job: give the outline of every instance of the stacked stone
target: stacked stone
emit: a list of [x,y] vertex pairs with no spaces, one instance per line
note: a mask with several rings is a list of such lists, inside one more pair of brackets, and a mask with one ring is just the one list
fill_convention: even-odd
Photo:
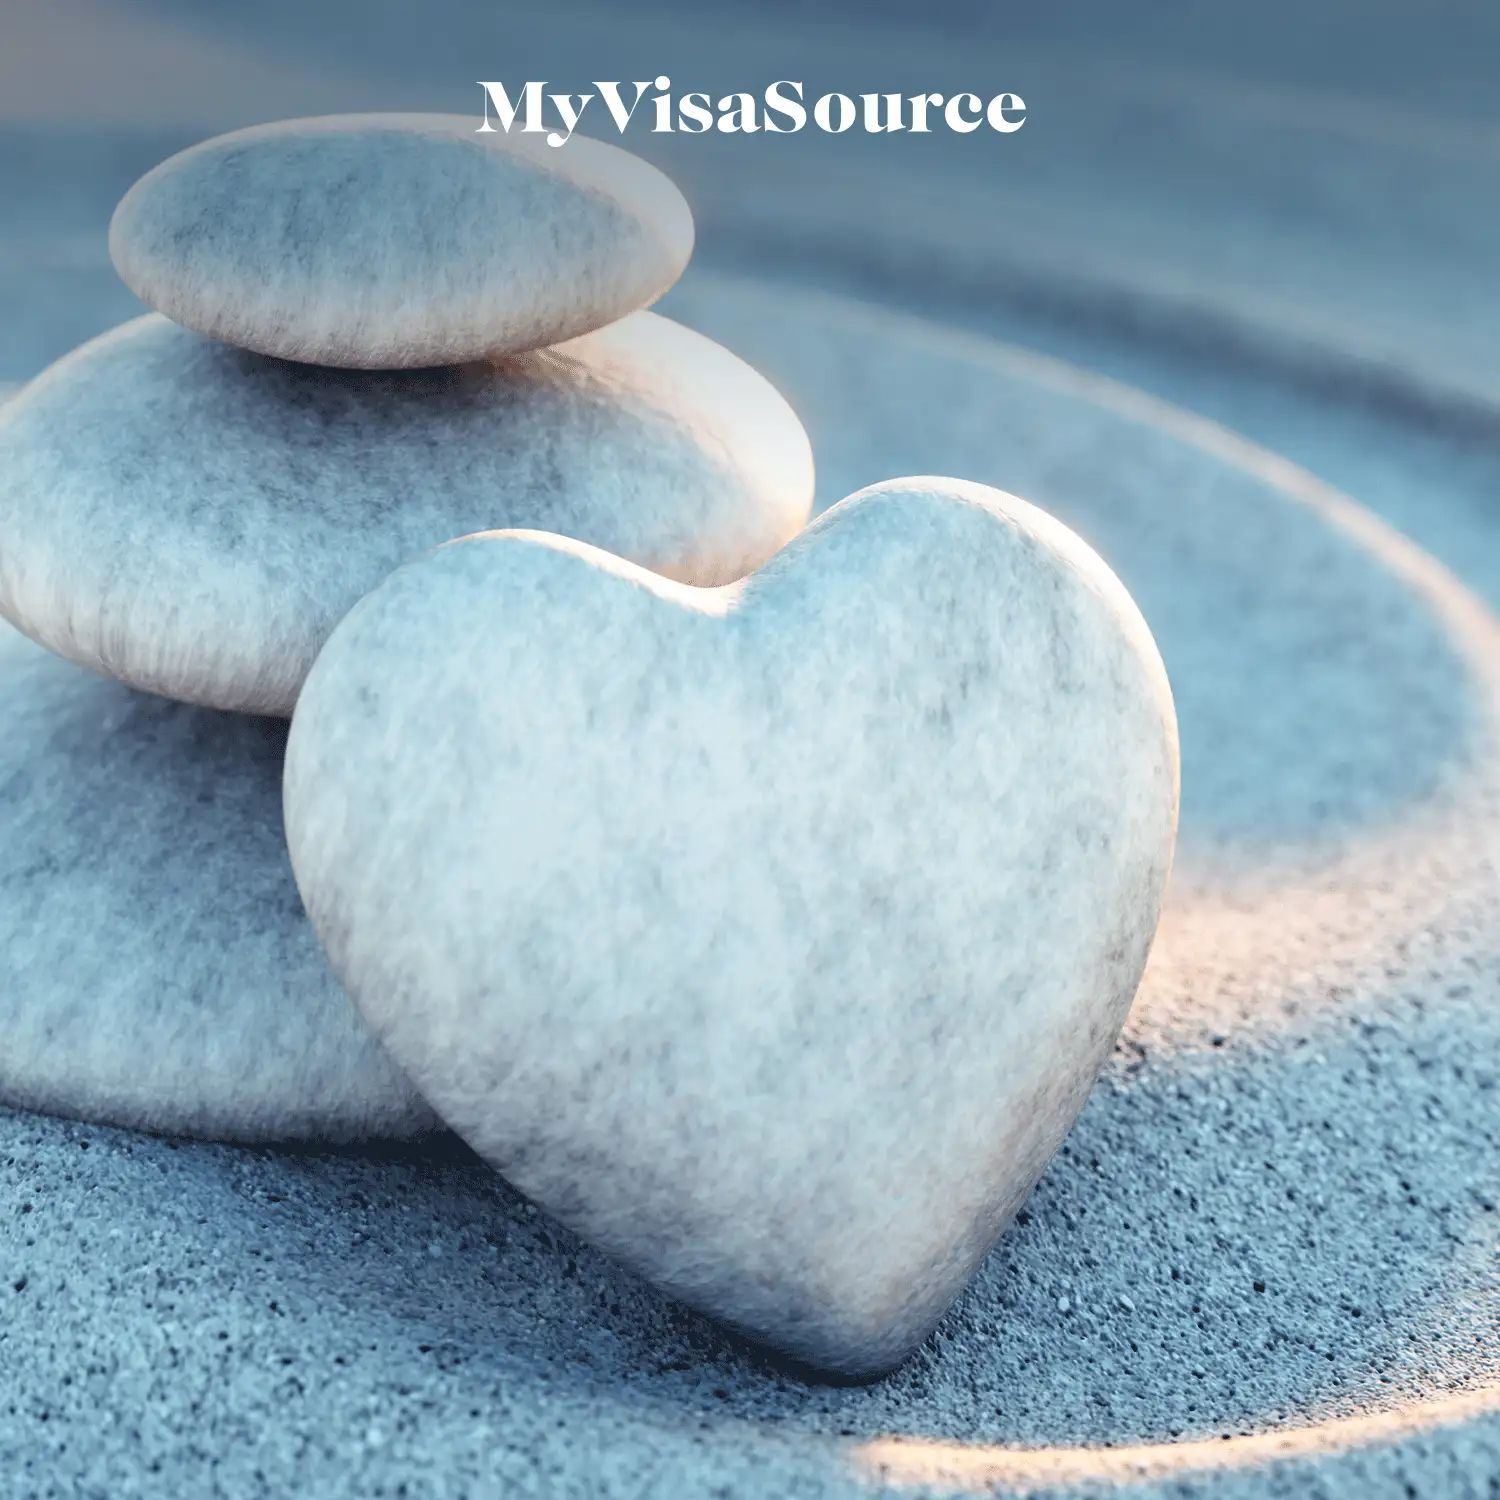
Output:
[[[711,342],[641,308],[684,268],[691,238],[686,206],[662,176],[617,150],[578,138],[562,149],[476,134],[468,120],[351,118],[262,129],[208,143],[149,173],[116,211],[110,245],[126,282],[160,310],[61,360],[0,416],[0,608],[23,632],[0,651],[19,730],[0,752],[0,781],[23,806],[4,856],[4,1099],[134,1124],[249,1136],[400,1134],[443,1120],[539,1205],[666,1291],[805,1362],[856,1379],[887,1371],[936,1326],[1071,1125],[1132,1001],[1155,928],[1174,842],[1178,760],[1170,693],[1149,632],[1118,580],[1075,536],[1024,501],[954,479],[896,480],[849,497],[808,529],[812,460],[798,419],[758,375]],[[288,740],[265,718],[296,711]]]
[[133,187],[114,215],[109,248],[124,281],[157,310],[68,354],[0,410],[0,611],[21,633],[0,635],[0,788],[6,831],[0,843],[0,1101],[146,1128],[240,1138],[397,1136],[428,1127],[432,1117],[362,1026],[330,974],[297,898],[281,833],[280,766],[287,715],[326,635],[352,604],[402,562],[458,536],[493,528],[536,528],[580,538],[682,581],[717,585],[752,571],[805,523],[813,496],[810,445],[797,419],[769,383],[719,345],[643,308],[676,281],[693,247],[690,211],[668,178],[622,149],[577,137],[565,147],[476,131],[467,117],[387,116],[296,121],[224,135],[167,160]]

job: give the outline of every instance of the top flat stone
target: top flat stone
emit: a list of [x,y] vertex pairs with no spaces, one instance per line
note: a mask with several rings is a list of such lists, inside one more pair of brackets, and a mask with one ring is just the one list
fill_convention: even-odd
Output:
[[576,135],[556,149],[541,137],[478,132],[477,116],[387,114],[334,116],[281,122],[222,135],[169,158],[143,177],[122,199],[110,226],[110,254],[123,281],[147,304],[189,328],[264,354],[327,365],[365,369],[429,367],[549,346],[605,325],[653,302],[677,280],[694,243],[691,215],[678,189],[658,170],[622,149]]

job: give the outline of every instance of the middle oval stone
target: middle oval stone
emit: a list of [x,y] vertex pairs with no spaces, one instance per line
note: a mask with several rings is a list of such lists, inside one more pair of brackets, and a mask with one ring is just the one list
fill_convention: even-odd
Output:
[[45,371],[0,412],[0,613],[45,647],[136,687],[193,703],[287,716],[324,640],[348,608],[404,560],[463,534],[503,528],[540,529],[587,541],[683,582],[716,586],[753,571],[803,527],[812,505],[813,473],[809,440],[796,416],[768,381],[716,343],[656,314],[642,312],[561,345],[496,361],[409,372],[357,372],[284,362],[221,344],[149,314],[90,342]]

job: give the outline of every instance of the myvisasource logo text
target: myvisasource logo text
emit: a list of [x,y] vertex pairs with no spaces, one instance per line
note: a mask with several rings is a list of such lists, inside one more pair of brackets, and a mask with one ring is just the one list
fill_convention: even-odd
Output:
[[545,81],[529,81],[514,98],[502,82],[483,82],[483,117],[476,133],[497,131],[545,134],[548,146],[562,147],[587,116],[594,131],[608,121],[622,134],[635,123],[655,133],[790,134],[811,127],[834,135],[856,130],[874,134],[944,130],[967,134],[983,129],[1013,135],[1025,124],[1027,107],[1020,95],[1008,92],[985,97],[975,94],[825,93],[808,101],[801,81],[777,80],[758,93],[738,92],[716,97],[704,92],[676,93],[665,74],[651,81],[595,81],[592,92],[549,92]]

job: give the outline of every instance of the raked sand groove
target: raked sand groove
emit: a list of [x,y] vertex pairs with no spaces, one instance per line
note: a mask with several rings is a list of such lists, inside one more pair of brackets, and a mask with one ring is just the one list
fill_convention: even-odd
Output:
[[727,343],[780,382],[812,430],[825,500],[887,473],[947,468],[1014,489],[1055,510],[1107,556],[1151,619],[1177,693],[1185,749],[1182,853],[1148,980],[1114,1063],[1029,1207],[932,1342],[890,1380],[860,1392],[802,1386],[642,1290],[463,1161],[387,1156],[280,1156],[116,1134],[20,1114],[0,1120],[1,1201],[25,1208],[0,1233],[5,1356],[0,1362],[0,1445],[39,1495],[90,1477],[124,1490],[151,1466],[164,1488],[444,1491],[482,1482],[594,1495],[708,1490],[817,1496],[992,1491],[1237,1496],[1319,1493],[1478,1495],[1500,1460],[1497,1207],[1500,898],[1496,881],[1500,636],[1491,610],[1399,534],[1296,467],[1180,410],[1025,352],[808,292],[692,277],[667,310]]
[[[1295,465],[1224,428],[1138,391],[1037,354],[959,333],[938,334],[907,318],[906,332],[973,374],[967,401],[914,359],[900,376],[944,404],[944,441],[992,482],[1003,469],[1104,549],[1144,604],[1163,645],[1175,690],[1213,724],[1193,723],[1207,764],[1188,765],[1201,818],[1186,818],[1173,902],[1132,1020],[1136,1028],[1177,1007],[1152,996],[1187,988],[1193,955],[1212,954],[1219,976],[1198,972],[1193,1013],[1199,1023],[1276,1024],[1264,1015],[1214,1013],[1237,971],[1256,963],[1268,992],[1300,974],[1337,995],[1349,966],[1399,951],[1427,931],[1462,928],[1475,898],[1491,900],[1500,832],[1500,621],[1454,574],[1355,501]],[[1091,493],[1078,486],[1076,449],[1117,441],[1122,473]],[[1225,586],[1245,618],[1239,642],[1228,619],[1204,647],[1192,610]],[[1230,716],[1253,706],[1276,724],[1232,757],[1208,736],[1231,730]],[[1259,529],[1251,516],[1224,517],[1219,506],[1285,510],[1308,524],[1296,538]],[[821,370],[802,365],[804,405],[821,389],[849,384],[836,353]],[[705,308],[706,320],[729,337],[768,312],[740,293],[745,322]],[[824,316],[846,328],[869,327],[871,312],[851,302],[824,304]],[[838,464],[881,462],[838,446],[825,461],[825,497],[844,475]],[[1294,711],[1282,722],[1258,691],[1279,681]],[[1360,804],[1369,787],[1337,785],[1342,762],[1354,783],[1384,783],[1382,802]],[[1404,692],[1371,692],[1370,672],[1404,676]],[[1064,404],[1086,402],[1096,425],[1086,438]],[[892,452],[888,462],[917,461],[937,443],[924,433],[916,450]],[[1409,618],[1393,631],[1391,584],[1407,598]],[[1176,535],[1174,554],[1141,528],[1163,524]],[[1011,407],[1002,427],[983,407],[1003,394]],[[1200,792],[1205,775],[1221,778],[1215,806]],[[883,336],[894,339],[903,319],[886,312]],[[1206,586],[1187,575],[1199,563],[1215,571]],[[1253,781],[1246,751],[1262,753],[1258,784]],[[1331,600],[1349,607],[1343,620],[1332,620]],[[1268,843],[1264,830],[1296,818]],[[800,317],[797,293],[782,293]],[[1151,466],[1132,478],[1132,461]],[[1323,568],[1319,588],[1304,587]],[[1283,610],[1303,617],[1277,623]]]
[[895,1486],[959,1493],[1045,1493],[1065,1486],[1126,1487],[1163,1480],[1207,1480],[1228,1473],[1235,1479],[1259,1479],[1268,1488],[1306,1477],[1286,1474],[1284,1465],[1362,1450],[1387,1450],[1407,1439],[1458,1427],[1467,1421],[1500,1417],[1500,1388],[1490,1387],[1377,1415],[1339,1419],[1319,1425],[1276,1430],[1226,1441],[1207,1439],[1101,1447],[1014,1449],[923,1440],[875,1439],[857,1448],[854,1462],[876,1481]]

